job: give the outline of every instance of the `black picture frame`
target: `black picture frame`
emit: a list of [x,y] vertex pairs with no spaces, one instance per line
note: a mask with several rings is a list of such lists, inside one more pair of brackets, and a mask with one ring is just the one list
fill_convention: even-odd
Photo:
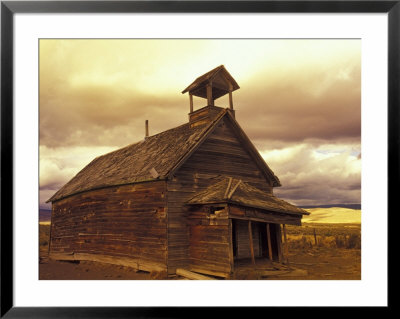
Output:
[[[253,13],[257,12],[280,13],[388,13],[388,159],[388,172],[381,172],[388,175],[388,219],[398,211],[397,190],[399,186],[399,159],[400,130],[399,126],[400,84],[400,1],[363,1],[358,1],[1,1],[1,283],[1,317],[11,318],[158,318],[192,317],[194,315],[208,315],[225,316],[227,312],[224,307],[214,308],[211,313],[209,308],[194,309],[189,307],[145,308],[124,307],[120,308],[98,307],[14,307],[13,296],[13,132],[13,22],[15,13],[110,13],[129,12],[144,13],[148,12],[173,13],[200,13],[240,12]],[[309,314],[309,308],[290,307],[289,311],[296,315]],[[249,308],[236,309],[234,314],[249,317]],[[378,307],[382,310],[390,309],[391,299],[389,294],[388,307]],[[394,225],[388,222],[388,235],[393,234],[389,227]],[[333,316],[339,309],[330,310]],[[390,241],[388,237],[388,246],[390,251]],[[392,281],[388,280],[388,287]],[[388,253],[388,265],[390,260]],[[351,309],[347,308],[349,314]]]

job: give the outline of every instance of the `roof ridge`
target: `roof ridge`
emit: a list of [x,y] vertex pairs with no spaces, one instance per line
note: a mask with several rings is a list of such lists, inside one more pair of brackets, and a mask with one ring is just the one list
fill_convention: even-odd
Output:
[[[136,145],[142,143],[146,141],[144,140],[139,140],[139,141],[126,145],[109,152],[105,153],[94,158],[89,164],[95,160],[111,154],[115,152],[120,151],[125,149]],[[185,123],[180,125],[166,130],[153,135],[147,137],[147,139],[150,139],[159,135],[166,133],[184,126],[189,124],[190,123]]]
[[151,138],[162,134],[170,131],[176,129],[181,128],[181,127],[189,125],[189,123],[184,123],[182,124],[177,126],[166,130],[153,135],[147,137],[147,138]]

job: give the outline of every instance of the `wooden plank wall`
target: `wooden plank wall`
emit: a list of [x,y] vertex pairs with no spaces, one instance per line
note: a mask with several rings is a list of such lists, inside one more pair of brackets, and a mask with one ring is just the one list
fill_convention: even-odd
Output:
[[200,109],[195,111],[195,112],[190,113],[189,116],[190,127],[194,127],[208,123],[215,118],[216,115],[223,110],[223,108],[214,106],[207,106],[205,107]]
[[223,175],[241,179],[246,182],[268,193],[272,193],[272,188],[269,181],[267,181],[263,174],[252,159],[234,133],[227,119],[223,119],[208,138],[196,151],[180,169],[181,173],[191,173],[208,174],[212,176]]
[[84,256],[91,254],[99,257],[104,256],[123,259],[131,258],[133,263],[143,270],[162,269],[166,270],[167,256],[167,227],[166,192],[166,181],[161,181],[152,182],[106,188],[86,192],[69,197],[53,203],[53,211],[52,216],[50,254],[56,256],[74,254]]
[[188,223],[190,232],[189,261],[189,269],[203,273],[225,277],[229,276],[232,269],[231,260],[230,229],[227,208],[222,206],[219,211],[210,212],[210,208],[206,206],[200,206],[198,207],[192,207],[189,212]]
[[214,178],[223,175],[241,179],[267,192],[272,192],[272,188],[267,182],[264,176],[252,160],[247,152],[242,146],[230,127],[230,123],[223,119],[209,137],[183,165],[176,173],[174,178],[168,182],[168,254],[168,272],[173,274],[176,268],[181,268],[188,264],[189,230],[187,224],[187,218],[188,212],[185,206],[186,201],[192,197],[196,192],[202,190],[211,184],[216,182]]
[[194,271],[197,271],[209,274],[228,276],[231,271],[229,247],[230,249],[229,240],[229,229],[228,225],[194,225],[190,227],[190,263],[189,268]]

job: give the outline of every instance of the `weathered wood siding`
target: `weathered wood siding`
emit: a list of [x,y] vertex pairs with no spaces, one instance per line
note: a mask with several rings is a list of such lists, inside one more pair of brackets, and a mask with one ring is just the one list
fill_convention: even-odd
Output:
[[[185,163],[179,170],[179,174],[192,174],[196,184],[199,188],[203,187],[205,182],[209,186],[209,178],[214,176],[223,175],[241,179],[246,182],[260,189],[270,193],[273,191],[269,181],[267,181],[263,174],[252,159],[240,141],[236,136],[228,120],[223,119],[207,139]],[[195,172],[198,176],[193,176]]]
[[187,208],[185,204],[196,192],[202,190],[214,182],[214,178],[223,175],[239,178],[258,188],[268,192],[272,192],[272,188],[262,173],[252,159],[232,130],[228,121],[224,119],[219,124],[206,140],[179,169],[172,180],[168,181],[168,273],[174,273],[176,267],[183,267],[188,264],[189,252],[189,229],[187,225]]
[[76,260],[80,258],[93,260],[106,261],[118,263],[118,260],[132,262],[132,265],[144,270],[166,270],[167,258],[167,220],[166,197],[166,181],[161,181],[151,182],[105,188],[82,193],[57,201],[53,203],[51,233],[50,254],[56,259],[67,256],[74,255]]
[[194,226],[190,226],[190,263],[189,268],[194,271],[199,271],[211,274],[222,274],[229,275],[230,271],[229,248],[229,229],[228,225],[196,225]]
[[220,112],[224,109],[220,107],[211,106],[207,106],[207,107],[202,108],[193,112],[189,114],[189,117],[190,127],[194,127],[208,123]]
[[227,277],[232,272],[230,259],[231,257],[230,232],[230,227],[228,218],[228,214],[225,208],[210,214],[208,207],[204,207],[195,208],[190,211],[188,219],[190,242],[189,251],[189,269],[204,273]]
[[225,277],[229,276],[231,270],[230,260],[232,253],[230,243],[230,226],[226,207],[220,207],[220,211],[210,212],[210,208],[206,206],[199,206],[190,208],[188,219],[190,242],[189,251],[189,269],[208,274],[217,275]]

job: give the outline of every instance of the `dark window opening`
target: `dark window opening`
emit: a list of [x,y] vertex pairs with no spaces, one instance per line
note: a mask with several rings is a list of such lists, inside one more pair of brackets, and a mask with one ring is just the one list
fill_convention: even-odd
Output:
[[[279,233],[279,225],[271,223],[269,224],[270,236],[270,245],[268,244],[267,227],[267,223],[263,222],[252,222],[253,244],[253,249],[255,257],[265,258],[269,259],[270,254],[269,249],[271,247],[271,256],[273,261],[279,261],[279,247],[280,243],[278,239]],[[235,260],[248,259],[250,258],[251,254],[249,247],[248,221],[232,219],[232,244],[233,256]]]
[[215,212],[224,210],[224,207],[210,207],[210,214],[215,214]]

